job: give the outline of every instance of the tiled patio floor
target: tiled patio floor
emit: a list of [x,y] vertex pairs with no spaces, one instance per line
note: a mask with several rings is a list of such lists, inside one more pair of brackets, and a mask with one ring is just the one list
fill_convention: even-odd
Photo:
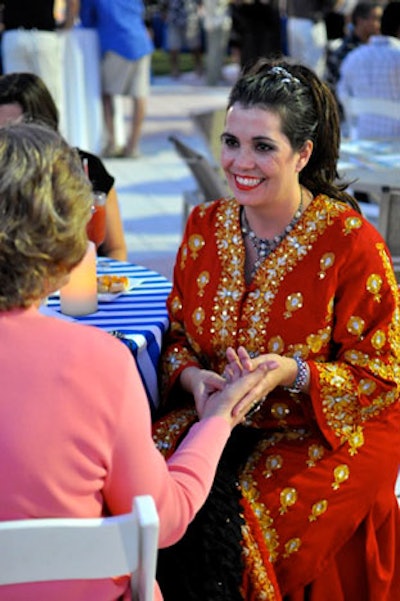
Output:
[[174,259],[179,243],[182,230],[182,191],[196,187],[192,176],[182,160],[176,154],[168,138],[171,134],[179,135],[184,141],[193,145],[201,152],[207,154],[207,148],[201,134],[196,128],[190,118],[191,111],[210,109],[225,106],[229,87],[208,88],[190,79],[193,74],[189,74],[177,83],[167,78],[156,81],[153,85],[149,100],[148,113],[144,126],[141,147],[142,156],[137,159],[105,159],[106,167],[116,179],[116,185],[125,229],[129,261],[147,266],[171,279]]

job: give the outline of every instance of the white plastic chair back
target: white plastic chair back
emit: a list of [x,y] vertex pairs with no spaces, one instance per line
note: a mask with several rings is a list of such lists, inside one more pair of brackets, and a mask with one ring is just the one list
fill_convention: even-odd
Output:
[[159,521],[155,505],[151,496],[146,495],[133,498],[132,513],[104,518],[55,518],[6,521],[0,522],[0,585],[63,580],[111,578],[127,574],[131,574],[132,599],[140,601],[153,601],[158,542]]

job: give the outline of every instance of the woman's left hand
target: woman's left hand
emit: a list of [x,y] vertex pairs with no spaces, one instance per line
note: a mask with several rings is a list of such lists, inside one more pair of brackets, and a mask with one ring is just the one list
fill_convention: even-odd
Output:
[[264,378],[256,385],[253,391],[254,395],[261,400],[278,386],[291,386],[296,379],[298,368],[296,361],[292,358],[286,357],[273,353],[264,354],[251,358],[244,347],[239,347],[237,351],[230,347],[227,351],[226,355],[228,362],[222,375],[229,381],[238,377],[238,375],[252,371],[262,364],[266,364],[267,368]]
[[182,387],[188,392],[192,394],[194,398],[196,408],[198,415],[202,414],[207,399],[215,392],[223,389],[226,383],[225,379],[215,372],[194,366],[190,366],[182,371],[180,378]]

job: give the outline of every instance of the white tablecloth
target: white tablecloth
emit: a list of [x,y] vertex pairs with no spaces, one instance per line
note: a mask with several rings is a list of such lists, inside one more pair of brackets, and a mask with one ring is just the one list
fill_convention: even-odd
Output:
[[365,140],[349,141],[343,140],[341,144],[340,153],[340,159],[338,167],[339,173],[345,180],[350,181],[356,180],[352,187],[354,189],[371,193],[379,200],[384,186],[400,188],[400,143],[395,140]]
[[60,113],[60,130],[68,142],[72,145],[94,153],[99,154],[103,145],[103,123],[101,97],[100,64],[100,50],[97,30],[76,27],[72,29],[59,32],[62,48],[64,83],[64,97]]

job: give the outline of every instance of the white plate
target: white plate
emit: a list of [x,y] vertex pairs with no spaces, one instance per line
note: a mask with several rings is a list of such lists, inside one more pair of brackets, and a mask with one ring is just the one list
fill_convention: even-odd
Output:
[[[122,291],[114,293],[98,293],[98,302],[111,302],[115,300],[120,296],[125,293],[131,290],[140,286],[144,281],[144,279],[136,278],[132,278],[128,277],[129,282],[128,287]],[[106,275],[105,273],[100,275]]]

